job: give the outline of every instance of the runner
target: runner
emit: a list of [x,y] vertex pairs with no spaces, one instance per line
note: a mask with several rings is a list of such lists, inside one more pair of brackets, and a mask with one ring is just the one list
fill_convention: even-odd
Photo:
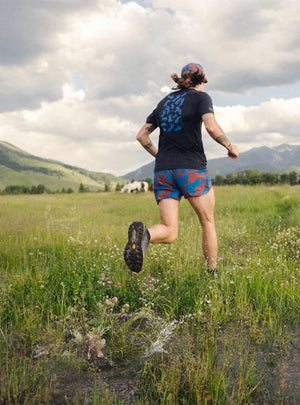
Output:
[[[178,225],[179,203],[183,195],[187,199],[195,211],[202,227],[202,248],[206,263],[207,271],[212,274],[217,273],[217,237],[214,218],[215,197],[207,167],[207,162],[203,147],[201,130],[202,122],[210,136],[217,142],[227,149],[229,158],[236,159],[239,154],[238,148],[229,141],[224,132],[215,119],[212,101],[209,95],[204,92],[204,86],[207,80],[202,66],[196,63],[190,63],[182,68],[180,78],[176,73],[171,76],[177,85],[172,92],[160,101],[138,133],[137,139],[147,152],[155,157],[154,182],[154,191],[160,214],[160,223],[148,228],[141,222],[133,222],[128,228],[128,241],[124,251],[124,260],[131,271],[138,272],[142,270],[145,253],[149,243],[171,243],[176,240],[178,233]],[[153,144],[149,136],[158,126],[160,130],[158,150]]]

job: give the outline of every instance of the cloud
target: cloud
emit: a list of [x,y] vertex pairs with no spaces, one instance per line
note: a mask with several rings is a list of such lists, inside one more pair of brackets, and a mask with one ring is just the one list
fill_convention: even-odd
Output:
[[[298,113],[300,106],[300,96],[299,98],[283,99],[271,99],[270,101],[261,103],[258,105],[245,107],[241,105],[224,107],[216,107],[215,112],[217,120],[226,134],[232,142],[238,145],[239,149],[243,152],[258,145],[264,145],[272,147],[284,143],[295,144],[299,144],[299,137],[300,117]],[[205,143],[209,156],[222,156],[223,151],[216,145],[208,141],[206,136]]]
[[12,0],[1,0],[0,11],[0,23],[1,27],[0,46],[0,58],[1,64],[7,65],[18,64],[25,64],[45,52],[56,51],[58,36],[67,29],[68,22],[68,18],[74,13],[83,15],[87,12],[92,12],[97,5],[98,0],[59,0],[28,0],[24,1]]
[[[300,3],[295,0],[287,3],[281,0],[243,0],[242,2],[237,0],[221,2],[217,0],[212,0],[208,2],[195,2],[191,0],[182,1],[178,0],[154,0],[153,4],[157,7],[169,7],[176,11],[176,23],[180,30],[184,39],[184,43],[179,42],[177,50],[179,56],[193,59],[197,58],[206,68],[209,78],[213,81],[215,89],[227,92],[244,92],[255,87],[268,86],[279,83],[294,83],[299,80],[300,56],[299,50],[300,40],[300,31],[297,16],[300,11]],[[174,34],[168,30],[170,35]]]
[[[172,16],[162,10],[153,11],[152,9],[146,9],[133,2],[126,4],[117,3],[104,13],[96,11],[87,21],[81,20],[80,24],[77,24],[71,34],[73,46],[73,61],[76,61],[75,80],[79,80],[91,90],[91,95],[96,98],[101,98],[144,94],[152,90],[159,91],[159,81],[169,76],[169,72],[164,70],[166,59],[170,57],[174,44],[171,40],[168,48],[160,33],[162,26],[171,26],[175,22]],[[84,74],[89,64],[89,75]],[[175,31],[174,27],[171,34],[174,39]]]
[[299,98],[285,99],[272,99],[268,102],[264,102],[258,105],[246,107],[242,106],[224,107],[218,107],[216,112],[223,123],[225,131],[235,136],[256,136],[260,136],[261,133],[274,132],[282,133],[282,135],[289,136],[290,140],[297,141],[298,129],[300,125],[300,117],[297,112],[300,108],[300,96]]
[[61,84],[69,78],[71,65],[69,57],[71,45],[68,40],[72,27],[73,18],[81,14],[83,17],[92,13],[97,4],[96,0],[83,1],[79,0],[64,0],[60,1],[52,0],[28,0],[20,2],[16,0],[2,0],[0,6],[0,24],[1,28],[0,43],[0,111],[10,111],[21,108],[37,108],[44,101],[58,100],[61,96]]

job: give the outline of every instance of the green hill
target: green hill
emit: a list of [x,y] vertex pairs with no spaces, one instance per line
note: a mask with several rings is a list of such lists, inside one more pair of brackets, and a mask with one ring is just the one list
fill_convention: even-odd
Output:
[[14,146],[4,141],[0,141],[0,190],[4,190],[7,185],[22,185],[28,187],[36,186],[42,184],[51,191],[55,191],[70,188],[76,192],[79,188],[80,184],[88,188],[92,191],[104,190],[106,183],[113,189],[117,183],[124,184],[124,180],[110,174],[94,172],[64,164],[53,160],[44,159],[30,154],[21,150]]

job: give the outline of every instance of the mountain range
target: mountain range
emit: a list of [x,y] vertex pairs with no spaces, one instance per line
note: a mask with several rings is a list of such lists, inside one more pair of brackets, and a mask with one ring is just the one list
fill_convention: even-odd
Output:
[[[233,160],[227,157],[208,160],[208,169],[212,179],[218,174],[225,176],[230,173],[237,173],[245,170],[252,169],[258,170],[260,172],[287,173],[293,171],[300,173],[300,145],[292,145],[284,144],[272,148],[265,146],[254,148],[240,154],[237,160]],[[122,178],[129,180],[140,180],[149,177],[153,178],[154,165],[154,161],[126,174]]]
[[20,185],[28,187],[36,186],[42,184],[52,191],[72,189],[77,192],[81,184],[86,188],[92,191],[104,190],[107,184],[113,189],[117,183],[126,183],[126,181],[107,173],[99,173],[90,171],[58,162],[54,160],[44,159],[30,154],[4,141],[0,141],[0,191],[9,185]]
[[[119,177],[106,173],[88,171],[84,169],[61,163],[57,161],[43,158],[32,155],[4,141],[0,141],[0,191],[11,185],[20,185],[28,187],[36,186],[42,184],[48,189],[52,191],[72,189],[74,191],[78,191],[80,184],[92,191],[100,191],[105,189],[107,185],[113,190],[117,183],[124,184],[129,180],[141,180],[153,177],[154,165],[154,161],[126,174],[126,175]],[[228,157],[209,160],[208,167],[212,179],[218,174],[225,176],[230,173],[235,173],[249,169],[255,169],[261,172],[287,173],[294,170],[300,173],[300,145],[290,145],[284,144],[279,146],[271,148],[265,146],[252,149],[246,152],[240,154],[239,158],[235,160],[229,159]]]

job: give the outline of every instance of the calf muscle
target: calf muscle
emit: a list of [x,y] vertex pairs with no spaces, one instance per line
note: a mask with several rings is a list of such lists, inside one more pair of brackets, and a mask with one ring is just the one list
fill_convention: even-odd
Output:
[[207,267],[209,269],[215,268],[217,261],[217,237],[215,225],[214,214],[214,207],[215,203],[214,192],[212,188],[208,193],[199,197],[190,197],[189,201],[196,213],[198,217],[202,227],[203,232],[202,239],[202,246],[203,254],[205,258]]

